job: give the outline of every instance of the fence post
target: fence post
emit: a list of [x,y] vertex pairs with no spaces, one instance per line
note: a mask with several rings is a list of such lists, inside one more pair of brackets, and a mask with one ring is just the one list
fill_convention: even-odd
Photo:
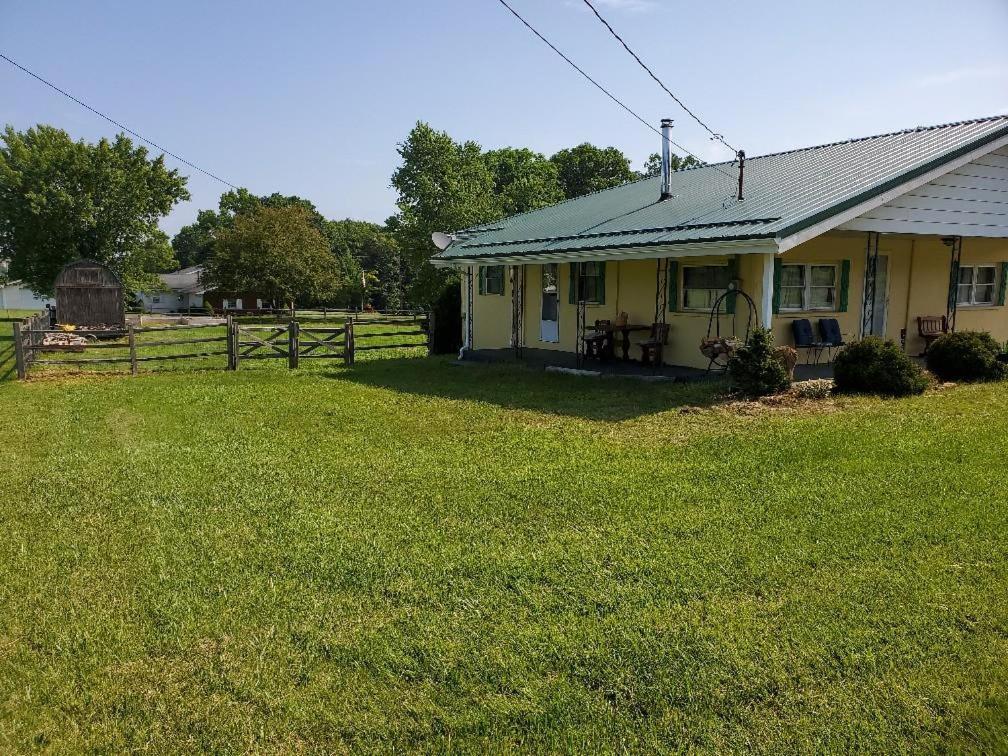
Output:
[[26,373],[24,357],[24,347],[22,342],[21,327],[20,322],[16,321],[12,323],[13,331],[16,370],[18,379],[23,380],[26,378]]
[[427,314],[427,335],[426,342],[427,340],[428,357],[433,354],[434,343],[433,338],[435,323],[435,317],[433,309],[430,309]]
[[240,340],[240,324],[232,319],[230,323],[230,330],[232,334],[231,340],[232,348],[232,362],[231,369],[235,371],[239,370],[240,352],[241,343]]
[[289,322],[288,329],[288,368],[293,369],[298,368],[299,334],[299,325],[298,321],[293,319]]
[[353,317],[348,317],[345,323],[344,338],[344,362],[347,367],[353,365],[353,352],[354,348],[353,339]]
[[230,371],[234,371],[234,357],[235,351],[234,347],[233,326],[232,319],[229,314],[226,319],[226,344],[227,358],[226,369]]
[[130,365],[131,375],[135,377],[138,373],[137,364],[137,357],[134,325],[130,324],[128,327],[128,338],[130,358]]

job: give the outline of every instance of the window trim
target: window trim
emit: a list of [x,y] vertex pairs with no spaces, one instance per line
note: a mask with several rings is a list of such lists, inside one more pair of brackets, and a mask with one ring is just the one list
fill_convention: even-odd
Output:
[[[731,290],[732,279],[732,267],[729,262],[719,263],[705,263],[697,262],[695,263],[684,263],[680,265],[680,270],[679,274],[680,282],[679,290],[680,298],[680,304],[679,311],[685,312],[702,313],[710,313],[712,307],[688,307],[687,302],[686,271],[691,268],[724,268],[728,276],[728,285],[723,291],[718,288],[719,296],[724,292]],[[710,290],[706,288],[702,290]]]
[[[489,265],[483,266],[483,290],[482,294],[485,296],[504,296],[505,292],[505,282],[506,276],[505,265]],[[490,285],[491,277],[490,270],[500,270],[500,291],[490,291]],[[498,278],[495,274],[492,279],[496,280]]]
[[[957,271],[956,290],[956,307],[975,308],[989,308],[997,306],[998,296],[999,272],[997,263],[978,263],[969,265],[960,265]],[[991,300],[982,302],[975,301],[977,285],[977,272],[983,268],[991,268],[994,272],[994,277],[992,283],[980,285],[991,287]],[[968,302],[959,302],[959,287],[965,285],[958,282],[962,269],[972,269],[973,273],[969,286],[970,290],[970,297]]]
[[[601,306],[605,302],[598,297],[599,291],[598,281],[602,280],[604,289],[605,266],[599,272],[599,261],[585,261],[580,263],[582,267],[580,276],[585,290],[585,302],[586,306]],[[593,284],[590,291],[591,296],[589,299],[589,288],[588,281],[589,277],[585,272],[588,265],[593,265],[595,272],[591,277]]]
[[[785,307],[783,293],[784,288],[794,289],[799,287],[781,284],[780,313],[829,312],[841,312],[839,299],[841,284],[841,264],[836,262],[781,262],[781,278],[783,282],[783,269],[790,266],[803,268],[802,303],[801,308]],[[830,288],[834,289],[833,306],[811,307],[811,292],[812,288]],[[832,268],[834,272],[833,283],[832,287],[812,286],[812,271],[814,267]]]

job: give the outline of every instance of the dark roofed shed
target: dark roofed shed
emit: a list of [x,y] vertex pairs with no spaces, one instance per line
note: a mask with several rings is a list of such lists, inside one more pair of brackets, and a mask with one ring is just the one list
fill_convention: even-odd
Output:
[[81,327],[123,326],[125,321],[124,304],[124,289],[118,276],[107,266],[92,260],[81,259],[66,264],[57,276],[55,283],[57,318],[60,323],[71,324]]

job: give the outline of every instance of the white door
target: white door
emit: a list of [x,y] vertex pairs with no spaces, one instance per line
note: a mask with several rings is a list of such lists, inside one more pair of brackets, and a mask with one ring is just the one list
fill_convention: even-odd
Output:
[[555,343],[559,341],[558,315],[559,310],[558,289],[558,264],[544,264],[542,268],[540,340],[544,342],[550,342]]

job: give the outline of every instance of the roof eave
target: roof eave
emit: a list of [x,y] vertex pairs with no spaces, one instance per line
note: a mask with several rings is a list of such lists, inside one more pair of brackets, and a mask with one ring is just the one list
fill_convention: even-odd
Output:
[[781,252],[791,249],[908,192],[1003,146],[1008,145],[1008,125],[958,148],[942,156],[847,199],[840,203],[795,222],[777,232],[776,239]]

